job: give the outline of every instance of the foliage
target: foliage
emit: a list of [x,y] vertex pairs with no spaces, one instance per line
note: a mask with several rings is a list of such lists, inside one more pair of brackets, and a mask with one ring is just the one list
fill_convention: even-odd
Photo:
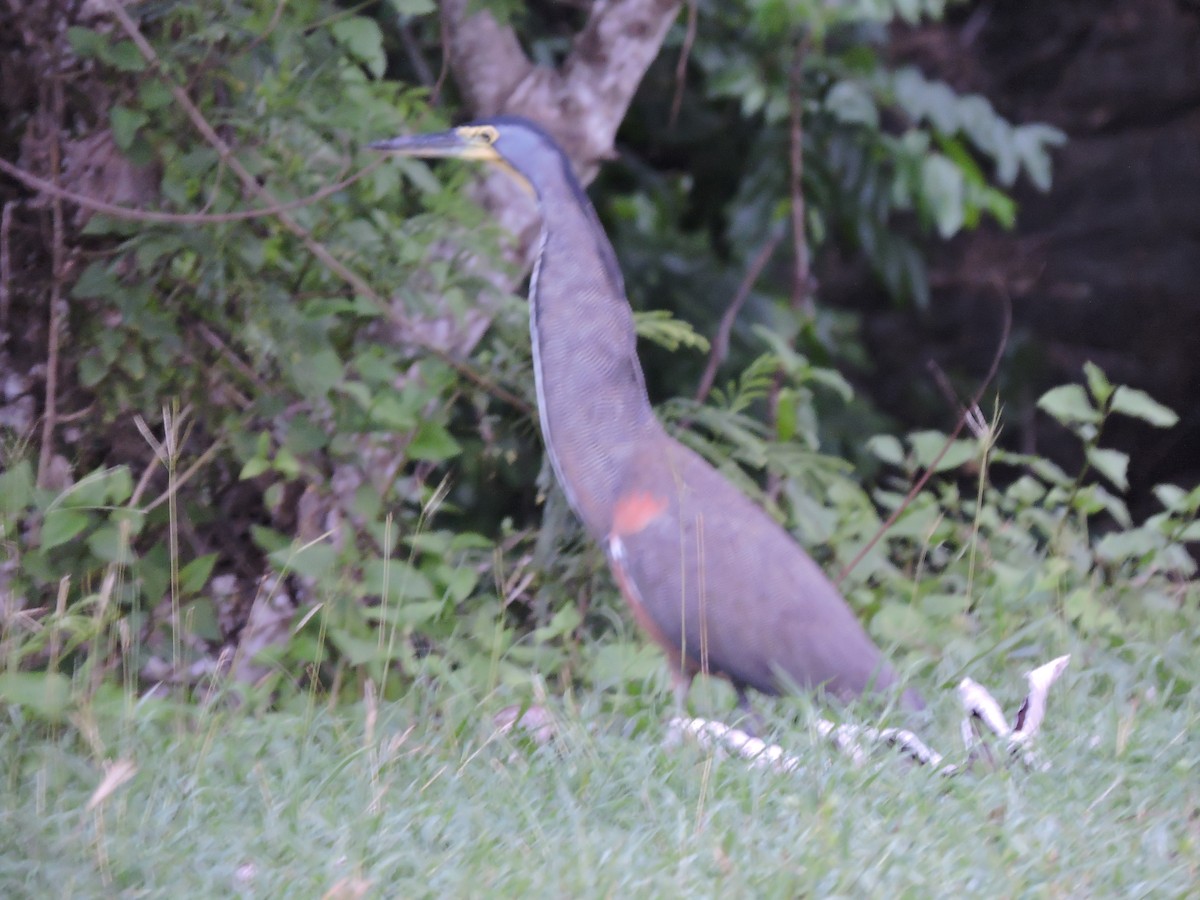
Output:
[[[384,165],[358,151],[371,139],[441,122],[423,90],[385,79],[400,26],[435,46],[432,24],[307,1],[256,3],[157,6],[144,23],[163,62],[152,66],[119,31],[74,27],[62,63],[107,101],[75,108],[80,136],[109,128],[120,158],[155,168],[159,209],[195,215],[178,223],[91,217],[71,246],[75,266],[59,409],[91,409],[85,428],[60,427],[62,464],[51,479],[29,434],[5,433],[0,481],[2,703],[41,722],[61,723],[118,683],[130,692],[159,680],[210,696],[230,669],[255,675],[242,699],[284,699],[305,689],[355,697],[369,679],[391,700],[424,679],[489,694],[604,687],[616,707],[658,697],[666,681],[657,657],[632,635],[595,549],[585,543],[540,466],[524,305],[471,274],[463,260],[492,254],[500,238],[463,197],[464,169],[410,161]],[[905,215],[947,237],[989,215],[1007,223],[1014,213],[1004,190],[1020,173],[1044,182],[1051,131],[1004,123],[985,103],[883,63],[881,23],[896,14],[940,13],[940,6],[869,4],[850,16],[843,5],[759,3],[704,9],[677,139],[695,138],[699,122],[738,124],[718,158],[744,151],[715,197],[628,157],[618,178],[643,177],[641,186],[599,196],[639,304],[674,308],[637,316],[667,423],[789,526],[834,573],[866,546],[918,470],[932,461],[941,435],[880,436],[870,445],[891,473],[873,495],[828,448],[822,411],[845,409],[853,395],[828,349],[844,331],[829,313],[801,317],[777,278],[751,302],[736,353],[707,403],[679,400],[747,257],[787,222],[789,109],[800,77],[807,243],[817,253],[840,235],[859,248],[898,294],[923,295],[917,244],[902,236]],[[923,679],[946,681],[986,653],[1040,654],[1082,636],[1109,644],[1161,635],[1162,690],[1174,695],[1190,685],[1175,617],[1196,603],[1186,542],[1196,539],[1197,492],[1161,487],[1162,512],[1136,524],[1117,495],[1087,477],[1093,472],[1124,491],[1127,461],[1100,443],[1103,422],[1116,413],[1168,425],[1169,412],[1089,368],[1088,386],[1049,393],[1043,408],[1075,431],[1088,463],[1073,479],[1048,461],[995,448],[993,431],[955,445],[939,466],[939,477],[842,583],[870,628]],[[235,177],[219,146],[198,136],[168,86],[182,85],[252,177],[279,204],[304,198],[368,166],[365,174],[317,202],[254,219],[213,217],[270,204]],[[483,296],[494,315],[477,345],[450,342]],[[347,286],[313,247],[370,278],[368,289]],[[684,227],[715,201],[720,228]],[[396,16],[427,15],[427,3],[391,3]],[[751,11],[749,32],[733,41],[737,13]],[[552,48],[555,35],[531,28],[535,45]],[[258,628],[283,632],[262,644],[249,639]]]

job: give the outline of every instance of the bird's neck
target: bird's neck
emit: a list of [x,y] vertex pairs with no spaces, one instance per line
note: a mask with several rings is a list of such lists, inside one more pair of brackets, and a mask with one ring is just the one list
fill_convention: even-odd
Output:
[[531,332],[541,428],[555,474],[569,502],[594,537],[603,538],[611,527],[613,506],[619,496],[635,451],[662,433],[649,402],[637,353],[634,321],[612,249],[585,197],[584,205],[543,203],[543,226],[540,247],[530,286]]

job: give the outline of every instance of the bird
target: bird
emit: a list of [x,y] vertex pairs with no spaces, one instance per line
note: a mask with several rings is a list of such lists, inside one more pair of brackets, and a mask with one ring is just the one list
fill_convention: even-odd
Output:
[[[635,325],[615,251],[566,154],[545,130],[524,117],[495,115],[441,132],[409,135],[371,143],[374,150],[405,156],[483,161],[506,172],[538,203],[541,229],[528,290],[530,327],[537,405],[545,450],[562,493],[590,537],[602,547],[614,579],[638,625],[667,655],[676,702],[682,707],[696,674],[721,676],[732,683],[740,706],[749,710],[748,688],[769,696],[798,690],[815,691],[848,703],[869,692],[889,693],[899,689],[899,676],[861,625],[841,593],[791,534],[698,454],[672,437],[653,413],[637,351]],[[914,712],[925,707],[921,695],[909,687],[898,697],[901,707]]]

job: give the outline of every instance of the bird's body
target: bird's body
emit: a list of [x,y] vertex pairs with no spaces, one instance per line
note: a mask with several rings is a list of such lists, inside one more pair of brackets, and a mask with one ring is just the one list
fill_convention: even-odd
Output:
[[[666,651],[678,684],[685,688],[698,671],[725,676],[741,694],[747,686],[772,695],[792,687],[822,688],[835,697],[851,700],[870,688],[888,690],[897,677],[829,579],[785,530],[701,457],[669,436],[653,414],[637,354],[633,318],[613,249],[566,158],[551,138],[527,120],[503,117],[476,123],[444,134],[401,138],[376,145],[381,149],[413,155],[490,159],[503,165],[538,197],[543,217],[541,243],[530,286],[530,317],[541,428],[553,469],[569,503],[593,538],[604,547],[616,581],[639,623]],[[924,705],[916,692],[906,691],[902,701],[912,709]]]

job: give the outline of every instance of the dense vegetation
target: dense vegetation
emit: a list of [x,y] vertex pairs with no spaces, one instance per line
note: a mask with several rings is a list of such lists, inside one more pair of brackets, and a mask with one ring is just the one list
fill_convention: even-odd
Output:
[[[4,156],[44,181],[5,184],[4,416],[0,417],[0,698],[11,722],[50,725],[125,709],[146,689],[204,698],[237,695],[257,710],[304,697],[359,698],[368,682],[394,701],[421,687],[503,704],[581,692],[591,712],[661,710],[666,674],[624,615],[598,553],[582,539],[542,463],[520,279],[501,251],[508,239],[467,197],[467,168],[379,161],[361,148],[375,138],[439,126],[460,115],[464,101],[436,73],[441,36],[431,3],[409,0],[355,7],[304,1],[154,4],[137,23],[54,3],[22,14],[25,82],[5,94]],[[942,15],[941,3],[698,4],[694,34],[684,15],[645,80],[593,195],[628,277],[653,392],[665,422],[783,520],[833,574],[849,569],[840,584],[873,633],[934,696],[970,669],[1005,678],[1061,651],[1075,651],[1087,691],[1124,698],[1151,688],[1167,712],[1194,706],[1198,592],[1187,544],[1200,538],[1200,491],[1161,485],[1154,513],[1136,521],[1123,501],[1129,459],[1104,443],[1113,416],[1166,428],[1175,416],[1142,392],[1111,384],[1094,365],[1039,404],[1077,439],[1082,465],[1074,471],[1003,445],[1004,398],[984,393],[962,438],[903,430],[850,387],[867,366],[854,313],[823,307],[815,273],[826,256],[863,258],[898,303],[929,304],[922,249],[989,218],[1007,226],[1019,213],[1008,192],[1020,177],[1048,187],[1053,128],[1005,122],[990,105],[888,60],[888,21]],[[531,57],[552,66],[564,56],[581,14],[551,3],[508,12]],[[731,700],[719,690],[701,700],[719,714]],[[936,474],[913,499],[904,495],[927,468]],[[883,540],[870,544],[887,516],[899,511]]]

